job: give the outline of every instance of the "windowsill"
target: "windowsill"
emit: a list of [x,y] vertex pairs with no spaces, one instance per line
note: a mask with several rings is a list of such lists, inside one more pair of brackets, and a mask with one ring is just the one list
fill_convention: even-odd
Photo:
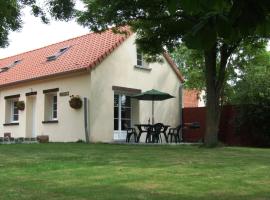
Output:
[[58,120],[45,120],[47,121],[42,121],[43,124],[49,124],[54,123],[58,123]]
[[146,70],[151,71],[152,69],[152,68],[138,65],[134,65],[135,68]]
[[2,125],[4,126],[14,126],[19,125],[19,122],[10,122],[12,123],[6,123]]

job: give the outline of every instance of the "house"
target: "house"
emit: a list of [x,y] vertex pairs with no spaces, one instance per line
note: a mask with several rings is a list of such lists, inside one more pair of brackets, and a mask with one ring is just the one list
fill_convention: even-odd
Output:
[[205,93],[205,91],[204,90],[200,91],[195,89],[184,89],[183,92],[183,108],[194,107],[204,107],[205,105],[204,99]]
[[[35,137],[39,135],[49,135],[51,141],[59,141],[64,142],[90,139],[91,142],[111,142],[117,140],[125,139],[126,127],[139,123],[147,123],[151,115],[151,102],[132,99],[131,96],[151,89],[155,89],[169,93],[176,97],[172,99],[155,103],[155,121],[174,126],[180,124],[182,82],[183,78],[168,54],[163,54],[163,63],[146,63],[141,52],[136,48],[135,39],[135,34],[125,35],[115,34],[110,30],[101,33],[92,33],[21,54],[2,59],[0,59],[0,138],[5,133],[11,133],[12,137]],[[81,97],[83,104],[82,108],[74,109],[70,107],[69,100],[72,95]],[[18,101],[25,103],[25,110],[18,110]]]

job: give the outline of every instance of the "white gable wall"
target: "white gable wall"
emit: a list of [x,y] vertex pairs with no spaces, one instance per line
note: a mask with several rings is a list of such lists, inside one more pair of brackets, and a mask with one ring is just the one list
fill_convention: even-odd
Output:
[[[155,89],[172,94],[175,98],[159,102],[155,102],[155,122],[159,122],[176,127],[180,122],[180,113],[181,109],[179,97],[179,90],[181,83],[173,70],[165,60],[165,58],[163,63],[153,63],[148,66],[153,69],[151,71],[135,68],[136,60],[136,54],[135,35],[132,35],[98,66],[91,71],[91,76],[90,117],[91,121],[90,128],[91,141],[96,141],[111,142],[113,139],[114,119],[114,91],[112,90],[112,86],[117,86],[137,89],[141,89],[143,92],[151,89]],[[138,122],[141,123],[147,123],[149,118],[151,118],[151,101],[139,101],[139,121],[134,120],[133,124]]]

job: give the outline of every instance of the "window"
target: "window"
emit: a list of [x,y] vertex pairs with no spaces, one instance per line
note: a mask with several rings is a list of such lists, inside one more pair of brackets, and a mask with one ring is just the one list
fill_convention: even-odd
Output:
[[0,68],[0,73],[8,71],[8,70],[21,62],[21,60],[15,60],[15,61],[11,63],[6,66]]
[[51,61],[55,60],[60,56],[66,52],[70,47],[65,47],[60,49],[58,49],[60,50],[53,55],[47,57],[47,61]]
[[140,69],[144,69],[150,71],[151,71],[151,69],[148,64],[146,61],[145,63],[144,56],[143,52],[139,49],[137,47],[136,52],[136,65],[133,67]]
[[144,66],[143,63],[143,54],[137,47],[137,66],[143,67]]
[[18,100],[19,102],[19,96],[21,95],[13,95],[9,96],[6,96],[5,99],[5,124],[3,125],[7,125],[18,124],[19,120],[19,111],[17,105]]
[[18,100],[12,100],[10,101],[11,105],[10,108],[11,106],[11,118],[10,122],[18,122],[19,120],[19,111],[17,107],[17,104]]
[[119,94],[115,94],[114,97],[114,130],[117,131],[121,131],[125,130],[130,127],[131,127],[131,98],[128,96]]
[[55,120],[57,119],[57,95],[53,95],[52,98],[52,119]]
[[45,98],[44,101],[44,119],[43,123],[57,123],[58,121],[58,97],[57,92],[60,90],[57,88],[53,89],[45,90],[42,92],[45,94],[44,97]]

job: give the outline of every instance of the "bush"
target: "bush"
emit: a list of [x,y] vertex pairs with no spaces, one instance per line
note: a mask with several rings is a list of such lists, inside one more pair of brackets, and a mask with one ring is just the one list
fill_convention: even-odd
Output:
[[263,104],[252,104],[248,105],[246,104],[238,107],[238,114],[236,118],[237,125],[238,129],[245,127],[251,135],[254,141],[254,143],[256,143],[260,146],[270,146],[270,104],[267,105]]
[[257,142],[261,146],[270,146],[270,81],[269,77],[270,73],[270,69],[267,65],[266,67],[252,68],[250,73],[237,85],[236,90],[235,100],[238,105],[238,114],[236,120],[238,127],[244,126],[252,135],[252,136]]

